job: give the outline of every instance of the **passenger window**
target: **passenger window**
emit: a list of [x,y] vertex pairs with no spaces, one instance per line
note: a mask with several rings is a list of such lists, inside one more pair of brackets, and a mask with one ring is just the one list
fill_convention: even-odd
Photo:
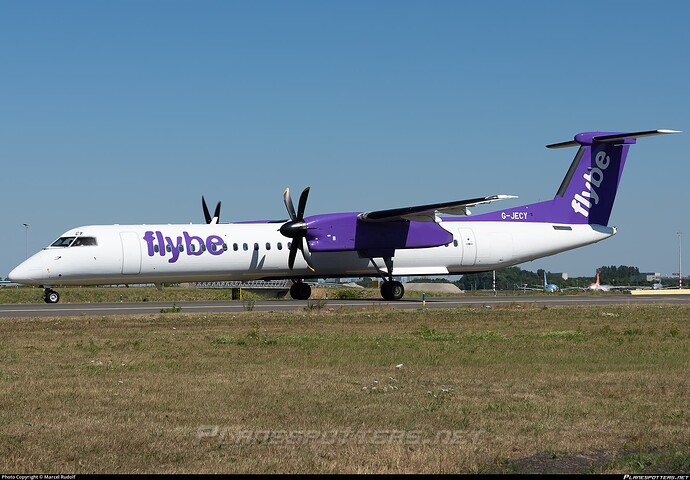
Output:
[[278,242],[277,244],[277,248],[278,250],[282,250],[282,242]]
[[454,240],[453,243],[456,248],[458,245],[458,241],[456,240]]
[[155,244],[154,247],[154,252],[158,254],[160,249],[158,244]]
[[270,250],[271,248],[271,246],[269,242],[267,242],[266,245],[266,250]]
[[233,249],[234,251],[238,251],[238,244],[236,243],[233,244]]
[[170,253],[172,249],[171,248],[170,244],[167,244],[166,247],[166,251]]
[[260,244],[256,243],[254,245],[254,250],[257,251],[259,250],[259,245]]
[[247,243],[243,243],[243,250],[246,251],[248,250],[248,245]]
[[184,250],[184,248],[182,244],[178,245],[178,248],[180,252],[183,252]]
[[192,242],[189,247],[189,251],[190,253],[194,253],[196,249],[195,245]]
[[223,251],[227,251],[228,249],[228,248],[227,244],[223,243],[222,247]]

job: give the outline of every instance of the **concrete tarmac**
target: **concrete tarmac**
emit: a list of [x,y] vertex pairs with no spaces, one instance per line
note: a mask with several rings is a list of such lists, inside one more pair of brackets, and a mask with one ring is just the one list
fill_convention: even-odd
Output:
[[[592,295],[526,295],[504,296],[461,296],[428,298],[423,302],[421,296],[408,296],[398,301],[389,301],[374,299],[348,300],[328,300],[324,308],[336,309],[345,307],[356,309],[380,308],[411,309],[434,308],[477,307],[489,308],[513,304],[525,304],[541,306],[598,305],[602,306],[640,304],[690,304],[690,295],[676,295],[668,296],[617,294],[594,294]],[[142,302],[138,303],[29,304],[8,304],[0,305],[0,317],[39,317],[72,316],[135,315],[160,314],[162,309],[168,309],[173,306],[172,302]],[[243,312],[249,308],[241,301],[175,302],[176,306],[181,308],[181,313]],[[309,305],[309,301],[285,300],[257,300],[253,306],[253,311],[304,311]]]

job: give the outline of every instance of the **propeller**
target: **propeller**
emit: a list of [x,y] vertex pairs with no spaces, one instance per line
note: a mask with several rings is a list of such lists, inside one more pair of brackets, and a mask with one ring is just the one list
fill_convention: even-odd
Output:
[[215,224],[219,223],[220,214],[221,202],[219,201],[216,206],[213,217],[212,218],[210,214],[206,203],[203,194],[202,197],[202,204],[205,220],[207,224]]
[[311,270],[315,271],[311,262],[311,258],[306,237],[308,228],[307,224],[304,220],[304,213],[310,188],[306,187],[301,194],[298,203],[297,213],[295,210],[290,193],[289,188],[285,189],[283,194],[284,200],[290,219],[280,227],[279,231],[284,236],[292,239],[288,260],[289,269],[293,269],[297,251],[300,250],[305,261]]

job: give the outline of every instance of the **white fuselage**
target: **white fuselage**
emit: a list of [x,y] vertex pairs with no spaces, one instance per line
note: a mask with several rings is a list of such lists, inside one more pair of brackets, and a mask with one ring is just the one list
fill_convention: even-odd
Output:
[[[29,258],[10,273],[10,280],[23,284],[47,286],[117,284],[165,283],[292,278],[336,278],[380,275],[371,260],[360,256],[357,251],[311,252],[314,272],[308,268],[302,256],[298,254],[293,270],[288,268],[289,240],[279,232],[280,223],[233,223],[225,224],[83,226],[64,233],[63,237],[87,237],[95,239],[95,245],[49,246]],[[463,220],[443,220],[440,225],[453,235],[453,241],[447,245],[429,248],[400,249],[395,252],[392,276],[449,275],[491,270],[521,263],[600,241],[616,233],[615,228],[592,225],[556,225],[549,223],[521,223]],[[379,267],[387,271],[384,262],[374,259]]]

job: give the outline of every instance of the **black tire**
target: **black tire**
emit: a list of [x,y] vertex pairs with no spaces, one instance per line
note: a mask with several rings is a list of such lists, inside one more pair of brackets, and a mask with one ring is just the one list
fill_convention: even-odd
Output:
[[399,300],[403,297],[405,292],[404,287],[401,282],[395,281],[385,281],[381,286],[381,294],[384,299],[393,301],[395,300]]
[[391,282],[392,284],[391,288],[392,298],[394,300],[401,300],[404,295],[405,291],[404,287],[402,283],[397,281]]
[[293,284],[290,288],[290,294],[293,299],[298,300],[306,300],[310,298],[311,294],[311,286],[303,282],[298,282]]
[[45,303],[54,304],[58,303],[60,298],[60,296],[57,291],[51,290],[46,290],[44,293],[44,299]]

